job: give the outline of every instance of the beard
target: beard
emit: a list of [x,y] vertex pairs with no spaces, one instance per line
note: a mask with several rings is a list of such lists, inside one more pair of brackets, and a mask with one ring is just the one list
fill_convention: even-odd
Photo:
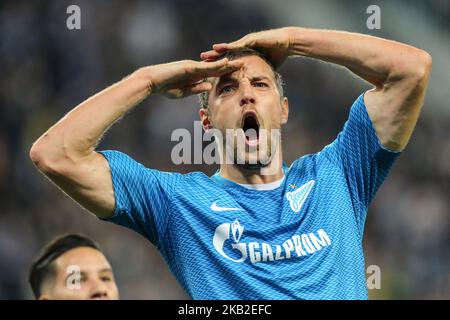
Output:
[[[278,149],[281,145],[281,130],[276,128],[274,129],[260,129],[258,133],[254,132],[249,134],[248,131],[244,134],[243,129],[236,129],[227,131],[221,145],[222,147],[221,153],[225,158],[225,164],[233,164],[252,171],[260,170],[267,167],[271,164]],[[225,150],[225,155],[222,151]]]

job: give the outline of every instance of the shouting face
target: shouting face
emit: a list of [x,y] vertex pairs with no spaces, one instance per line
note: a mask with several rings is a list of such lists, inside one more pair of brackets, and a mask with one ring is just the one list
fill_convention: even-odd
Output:
[[242,165],[248,168],[257,168],[268,165],[272,160],[280,145],[280,128],[288,121],[288,100],[281,96],[278,88],[273,69],[263,58],[254,55],[240,57],[235,59],[243,62],[243,67],[235,72],[216,78],[210,79],[212,86],[208,101],[208,109],[201,109],[200,114],[205,128],[214,128],[221,136],[222,146],[226,151],[226,161],[230,161],[234,164]]

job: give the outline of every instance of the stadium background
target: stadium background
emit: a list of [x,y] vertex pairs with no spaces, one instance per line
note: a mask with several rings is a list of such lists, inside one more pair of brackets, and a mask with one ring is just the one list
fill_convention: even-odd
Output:
[[[382,290],[369,290],[370,297],[376,299],[412,299],[450,298],[450,110],[447,98],[450,80],[450,0],[410,1],[272,1],[266,0],[234,1],[63,1],[3,1],[0,5],[0,267],[0,299],[32,299],[26,278],[29,263],[40,247],[55,236],[67,232],[82,232],[99,242],[113,266],[122,299],[173,299],[186,297],[155,249],[138,234],[99,220],[85,212],[60,192],[34,168],[27,155],[32,142],[79,102],[142,66],[182,59],[198,59],[198,54],[215,42],[232,41],[252,31],[291,25],[345,30],[370,34],[405,42],[429,51],[433,58],[433,72],[422,115],[411,142],[394,167],[369,210],[364,241],[367,265],[380,265],[382,276]],[[289,164],[300,155],[317,151],[334,139],[347,117],[349,106],[360,93],[369,87],[342,68],[305,59],[287,61],[281,69],[291,107],[290,120],[284,134],[285,158]],[[175,167],[170,160],[170,152],[175,143],[169,140],[173,129],[184,127],[192,131],[198,108],[196,96],[176,101],[153,95],[111,130],[101,144],[101,149],[120,149],[148,166],[162,170],[186,172],[200,169],[212,175],[216,167],[184,165]],[[72,3],[81,7],[81,31],[71,31],[66,28],[66,9]],[[376,3],[381,9],[381,30],[368,30],[366,7]]]

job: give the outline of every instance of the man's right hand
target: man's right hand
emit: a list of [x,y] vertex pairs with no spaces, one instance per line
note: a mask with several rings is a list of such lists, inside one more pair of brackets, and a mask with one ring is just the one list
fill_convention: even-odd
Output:
[[226,58],[217,61],[211,62],[186,60],[151,66],[143,68],[144,72],[148,74],[150,78],[150,83],[151,93],[160,93],[170,98],[182,98],[193,94],[197,94],[211,89],[211,83],[204,80],[209,77],[218,77],[237,70],[242,66],[242,62],[236,61],[230,61]]

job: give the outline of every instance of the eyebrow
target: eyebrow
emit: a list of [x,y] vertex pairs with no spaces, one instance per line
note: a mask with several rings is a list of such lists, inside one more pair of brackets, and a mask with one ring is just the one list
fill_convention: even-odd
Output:
[[[235,77],[227,76],[223,76],[225,77],[220,77],[216,85],[216,87],[224,83],[228,83],[230,82],[234,83],[238,82],[238,79]],[[269,77],[261,75],[257,76],[254,76],[250,78],[251,83],[252,82],[264,80],[271,81],[271,80]]]
[[266,76],[255,76],[251,78],[251,81],[269,80],[268,81],[272,80],[272,79]]
[[[110,268],[104,268],[96,272],[100,273],[104,273],[106,272],[113,273],[113,270]],[[88,274],[84,271],[80,271],[80,277],[85,276]],[[68,277],[73,275],[75,273],[70,273],[66,275],[65,280],[66,280],[66,282]]]

